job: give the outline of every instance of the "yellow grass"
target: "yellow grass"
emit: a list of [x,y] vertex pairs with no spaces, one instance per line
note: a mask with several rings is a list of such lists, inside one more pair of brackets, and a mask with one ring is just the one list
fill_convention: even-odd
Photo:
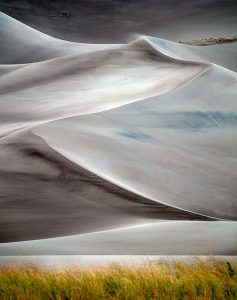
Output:
[[116,264],[92,268],[76,268],[55,269],[39,268],[32,266],[0,267],[0,299],[28,299],[32,300],[37,299],[80,299],[84,300],[99,299],[159,299],[163,300],[168,299],[237,299],[237,264],[233,262],[230,263],[223,260],[216,260],[211,258],[207,260],[196,259],[185,261],[163,261],[151,262],[141,265],[120,265]]

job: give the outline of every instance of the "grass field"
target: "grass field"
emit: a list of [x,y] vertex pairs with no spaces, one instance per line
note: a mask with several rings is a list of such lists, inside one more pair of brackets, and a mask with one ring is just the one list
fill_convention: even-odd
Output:
[[193,259],[186,262],[173,260],[168,262],[166,261],[148,262],[142,265],[120,265],[116,264],[98,267],[53,269],[41,268],[30,266],[0,267],[0,299],[28,299],[32,300],[37,299],[80,299],[84,300],[89,299],[138,299],[162,299],[237,299],[237,263],[211,258],[207,260]]

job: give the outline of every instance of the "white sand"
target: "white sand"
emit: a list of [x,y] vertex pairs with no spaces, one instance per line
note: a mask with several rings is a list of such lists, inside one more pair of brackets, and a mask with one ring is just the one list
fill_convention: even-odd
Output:
[[[234,237],[236,230],[236,222],[211,222],[181,221],[186,219],[197,220],[220,219],[237,220],[236,188],[237,170],[237,105],[236,98],[237,78],[236,73],[223,67],[233,66],[235,70],[234,49],[226,45],[211,46],[203,48],[182,45],[152,37],[141,37],[133,42],[122,45],[103,45],[72,43],[56,39],[39,32],[1,13],[0,18],[1,55],[0,62],[0,182],[0,238],[2,242],[44,238],[111,230],[106,233],[93,233],[72,238],[68,237],[34,242],[0,245],[0,253],[25,254],[127,254],[235,254],[237,246]],[[153,223],[147,226],[121,230],[121,237],[117,228],[146,224]],[[103,245],[97,240],[104,237]],[[172,219],[176,222],[160,222]],[[130,234],[134,237],[133,241],[129,239]],[[68,244],[66,248],[64,238]]]
[[8,243],[0,245],[0,253],[7,256],[14,255],[86,255],[103,255],[107,254],[114,255],[204,255],[236,255],[237,251],[236,238],[236,233],[237,227],[236,222],[187,222],[179,221],[177,222],[167,222],[143,225],[103,232],[49,239],[35,241]]

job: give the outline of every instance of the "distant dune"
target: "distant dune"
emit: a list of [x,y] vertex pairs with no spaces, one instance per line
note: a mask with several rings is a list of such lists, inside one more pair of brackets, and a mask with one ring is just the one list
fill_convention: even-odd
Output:
[[199,40],[183,41],[178,41],[178,43],[190,45],[199,46],[207,46],[211,45],[220,44],[230,43],[237,42],[237,36],[233,36],[235,37],[225,38],[226,37],[213,38],[208,38]]
[[215,45],[208,47],[195,47],[148,36],[141,36],[128,44],[91,44],[73,43],[48,36],[1,13],[0,18],[0,193],[0,255],[37,254],[188,254],[234,254],[237,250],[235,239],[237,214],[236,198],[237,160],[237,111],[236,92],[237,88],[236,55],[231,45]]

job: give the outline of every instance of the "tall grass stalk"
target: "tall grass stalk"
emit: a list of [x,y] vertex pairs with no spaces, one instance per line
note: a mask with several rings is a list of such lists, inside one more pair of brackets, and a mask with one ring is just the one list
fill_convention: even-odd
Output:
[[237,299],[237,263],[211,258],[207,260],[195,259],[184,261],[177,260],[149,262],[142,265],[124,265],[114,264],[106,266],[85,268],[73,267],[61,269],[43,268],[26,265],[21,265],[9,267],[0,267],[0,300],[11,299],[11,300],[18,299],[30,300],[39,299],[57,299],[61,300],[72,299],[78,300],[119,299],[133,300],[152,299],[170,300],[177,299]]

